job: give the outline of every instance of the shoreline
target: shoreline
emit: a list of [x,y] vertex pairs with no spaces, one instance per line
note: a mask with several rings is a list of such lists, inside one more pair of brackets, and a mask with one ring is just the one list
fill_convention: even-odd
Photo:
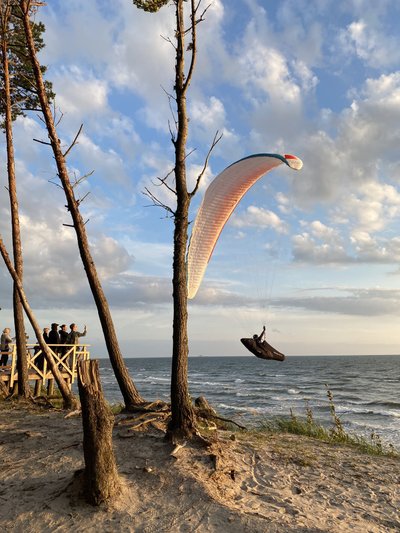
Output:
[[189,443],[171,457],[172,445],[163,442],[163,432],[154,428],[144,432],[133,432],[125,420],[114,427],[114,447],[120,475],[123,479],[124,489],[120,497],[107,508],[93,508],[81,500],[74,473],[83,467],[81,417],[65,418],[65,412],[37,409],[28,411],[10,402],[9,408],[2,403],[0,411],[0,444],[3,463],[0,473],[1,530],[7,532],[82,531],[205,532],[253,533],[287,531],[334,532],[394,532],[400,530],[400,458],[365,455],[352,448],[329,444],[311,438],[286,434],[261,435],[256,433],[236,434],[221,431],[209,449]]

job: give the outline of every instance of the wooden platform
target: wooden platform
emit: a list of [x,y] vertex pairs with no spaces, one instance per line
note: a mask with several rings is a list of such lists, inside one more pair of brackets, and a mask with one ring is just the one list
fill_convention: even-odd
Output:
[[[71,387],[77,377],[77,362],[80,360],[87,360],[91,357],[87,345],[55,345],[49,344],[48,346],[63,377],[69,386]],[[28,377],[29,381],[40,382],[39,385],[50,387],[54,382],[54,377],[48,366],[48,364],[41,349],[35,344],[27,344],[28,372]],[[16,345],[11,343],[10,348],[8,366],[0,366],[0,380],[6,383],[7,387],[12,389],[15,383],[18,382],[17,359]]]

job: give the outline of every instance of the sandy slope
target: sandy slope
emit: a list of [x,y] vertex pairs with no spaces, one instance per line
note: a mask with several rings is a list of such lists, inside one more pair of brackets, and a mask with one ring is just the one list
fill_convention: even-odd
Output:
[[210,449],[188,445],[178,451],[175,458],[170,455],[172,446],[162,441],[162,432],[133,433],[126,424],[115,427],[115,447],[120,473],[124,480],[124,492],[111,508],[98,510],[81,502],[74,471],[83,467],[80,418],[64,419],[62,413],[52,412],[28,413],[20,409],[4,410],[0,411],[0,451],[2,462],[0,469],[0,530],[7,532],[83,531],[88,532],[225,532],[234,533],[253,532],[400,532],[400,460],[362,455],[348,448],[335,447],[309,439],[287,435],[231,440],[229,433],[221,435]]

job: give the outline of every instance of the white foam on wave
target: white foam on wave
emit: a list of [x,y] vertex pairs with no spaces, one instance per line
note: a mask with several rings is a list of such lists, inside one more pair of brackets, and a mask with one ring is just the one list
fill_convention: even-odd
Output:
[[338,405],[340,406],[336,406],[336,410],[341,413],[353,413],[357,414],[385,416],[388,417],[400,418],[400,410],[393,410],[365,408],[360,407],[348,406]]
[[197,381],[189,379],[188,382],[189,384],[194,385],[201,385],[214,386],[225,387],[226,384],[220,382],[202,381]]
[[229,409],[229,410],[245,412],[247,411],[247,408],[245,407],[236,406],[224,404],[225,403],[221,403],[217,406],[223,409]]
[[219,407],[223,409],[227,409],[235,411],[251,413],[258,413],[265,412],[265,408],[259,407],[249,407],[251,406],[246,407],[229,405],[223,403],[219,403],[218,406]]

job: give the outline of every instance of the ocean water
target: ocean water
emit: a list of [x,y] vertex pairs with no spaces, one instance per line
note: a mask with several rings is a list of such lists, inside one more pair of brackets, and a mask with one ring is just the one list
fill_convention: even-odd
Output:
[[[332,425],[326,389],[326,384],[333,394],[336,411],[347,431],[366,436],[374,432],[380,435],[384,443],[390,443],[400,449],[400,356],[337,356],[289,357],[283,362],[263,360],[251,356],[247,357],[189,357],[189,385],[192,398],[203,395],[220,414],[250,427],[262,420],[290,415],[290,409],[298,416],[304,416],[307,401],[313,412],[315,420],[327,427]],[[125,360],[130,374],[142,396],[147,400],[163,399],[169,401],[171,362],[169,358],[134,358]],[[108,360],[102,358],[99,362],[105,396],[112,403],[122,402],[122,398]]]

